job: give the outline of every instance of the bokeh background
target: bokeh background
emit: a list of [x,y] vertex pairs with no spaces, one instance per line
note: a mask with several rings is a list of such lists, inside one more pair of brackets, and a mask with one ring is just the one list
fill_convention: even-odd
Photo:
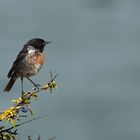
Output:
[[[40,96],[38,102],[33,102],[32,107],[35,113],[33,117],[46,114],[49,116],[26,125],[19,127],[20,137],[21,140],[26,140],[28,135],[32,135],[32,139],[36,139],[39,134],[41,135],[41,140],[45,140],[56,135],[56,140],[133,140],[140,140],[140,45],[140,0],[26,0],[22,1],[16,0],[0,0],[0,87],[0,110],[5,109],[11,105],[10,100],[19,96],[21,91],[20,84],[20,80],[17,81],[14,87],[10,92],[4,94],[3,89],[8,81],[6,76],[16,56],[25,42],[34,37],[38,37],[46,39],[53,42],[44,49],[47,56],[47,61],[39,74],[31,79],[41,84],[49,81],[49,71],[52,70],[54,74],[59,73],[59,77],[57,78],[58,90],[54,91],[51,95],[47,93]],[[25,80],[25,89],[31,87],[31,84]]]

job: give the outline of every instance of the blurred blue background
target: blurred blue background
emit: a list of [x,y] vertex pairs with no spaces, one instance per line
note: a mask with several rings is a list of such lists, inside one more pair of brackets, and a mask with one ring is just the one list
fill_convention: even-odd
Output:
[[[26,0],[22,1],[16,0],[0,0],[0,63],[1,67],[0,80],[0,91],[1,95],[0,102],[0,110],[5,109],[11,105],[10,100],[19,96],[21,91],[20,84],[20,80],[18,80],[10,93],[3,94],[3,87],[7,84],[8,80],[6,76],[16,56],[26,42],[33,37],[39,37],[53,42],[44,49],[47,56],[47,60],[39,74],[31,79],[41,84],[49,80],[49,71],[52,70],[54,74],[59,73],[59,77],[57,78],[58,88],[53,94],[41,94],[38,102],[33,102],[32,107],[35,113],[33,117],[45,114],[49,116],[26,125],[19,127],[20,137],[21,140],[26,140],[28,135],[32,135],[35,140],[40,133],[41,140],[45,140],[52,136],[56,136],[56,140],[130,140],[140,140],[140,45],[140,0],[52,0]],[[30,83],[25,81],[25,88],[30,88]]]

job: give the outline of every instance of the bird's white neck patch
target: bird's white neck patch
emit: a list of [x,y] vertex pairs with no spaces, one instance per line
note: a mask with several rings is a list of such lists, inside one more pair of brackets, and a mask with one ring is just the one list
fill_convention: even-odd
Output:
[[35,53],[36,50],[31,46],[28,46],[28,54],[31,55],[34,53]]

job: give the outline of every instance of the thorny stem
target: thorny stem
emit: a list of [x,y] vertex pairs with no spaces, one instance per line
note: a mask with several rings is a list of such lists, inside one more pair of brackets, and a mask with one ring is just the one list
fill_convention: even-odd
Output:
[[[43,86],[39,89],[38,89],[35,91],[29,91],[25,93],[24,94],[21,98],[22,98],[22,100],[15,104],[13,110],[16,110],[16,107],[20,106],[24,104],[25,104],[26,100],[30,99],[32,96],[32,95],[37,94],[41,91],[50,89],[50,93],[52,90],[53,85],[54,87],[54,82],[53,84],[54,79],[59,75],[57,74],[53,77],[52,78],[52,74],[50,71],[51,77],[50,83],[49,81],[45,86]],[[6,129],[2,129],[0,132],[0,134],[2,137],[3,140],[3,135],[5,132],[10,134],[17,135],[17,128],[13,133],[11,130],[18,127],[22,125],[36,120],[42,118],[46,117],[46,115],[42,116],[40,116],[38,117],[24,122],[11,127]],[[38,140],[41,138],[39,136]]]
[[15,103],[15,108],[20,105],[22,104],[34,94],[38,94],[40,91],[49,89],[52,84],[52,83],[54,80],[59,74],[56,74],[53,78],[51,74],[51,80],[48,84],[48,87],[44,89],[44,87],[42,87],[36,91],[30,91],[24,94],[24,96],[23,96],[21,101],[16,104]]
[[18,134],[16,132],[18,131],[16,130],[13,132],[11,132],[11,130],[20,126],[31,122],[39,119],[47,117],[47,115],[42,115],[44,116],[39,116],[35,118],[29,120],[16,125],[17,126],[12,127],[14,126],[11,127],[0,131],[0,134],[4,133],[2,132],[7,132],[11,134]]

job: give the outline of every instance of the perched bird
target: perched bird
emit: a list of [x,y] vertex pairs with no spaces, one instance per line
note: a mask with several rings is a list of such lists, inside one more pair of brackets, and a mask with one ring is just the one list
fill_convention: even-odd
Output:
[[8,74],[7,77],[10,78],[10,79],[4,90],[5,91],[10,91],[13,86],[15,82],[18,78],[21,78],[22,94],[23,92],[23,78],[27,78],[33,84],[35,88],[39,86],[33,82],[29,77],[30,77],[38,73],[40,70],[44,62],[45,57],[43,52],[44,48],[45,45],[50,43],[52,43],[39,38],[34,38],[30,40],[24,45],[24,46],[22,50],[21,50],[13,64],[13,65]]

